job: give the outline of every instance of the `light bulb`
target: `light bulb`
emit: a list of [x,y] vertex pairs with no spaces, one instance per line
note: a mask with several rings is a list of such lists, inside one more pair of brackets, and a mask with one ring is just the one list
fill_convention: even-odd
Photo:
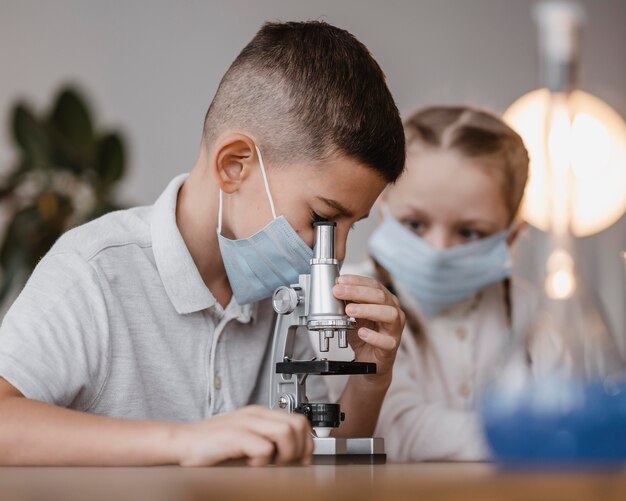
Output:
[[556,249],[550,254],[547,264],[547,275],[545,283],[546,294],[552,299],[566,299],[572,296],[576,289],[576,282],[574,266],[574,262],[570,254],[566,251],[562,249]]
[[530,160],[529,181],[522,206],[522,215],[529,222],[540,229],[547,230],[550,223],[551,194],[545,160],[546,146],[543,141],[548,137],[548,150],[553,168],[558,169],[565,165],[571,166],[573,183],[571,195],[571,229],[576,236],[586,236],[605,229],[618,220],[626,210],[626,123],[616,112],[600,99],[582,91],[573,91],[568,97],[567,105],[571,124],[568,128],[559,116],[552,116],[551,128],[546,135],[546,118],[552,103],[550,92],[546,89],[539,89],[526,94],[513,103],[504,114],[505,121],[521,135],[529,152]]

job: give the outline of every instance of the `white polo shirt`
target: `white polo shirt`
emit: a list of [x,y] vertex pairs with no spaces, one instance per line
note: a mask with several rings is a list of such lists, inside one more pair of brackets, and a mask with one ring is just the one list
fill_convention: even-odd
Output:
[[[25,287],[5,317],[0,328],[0,375],[28,398],[102,415],[127,418],[195,421],[251,404],[268,405],[271,343],[274,314],[269,299],[250,305],[239,306],[233,299],[224,310],[204,283],[178,229],[175,218],[177,194],[187,175],[181,175],[174,179],[154,205],[115,212],[72,230],[63,235],[38,265]],[[307,387],[311,401],[328,401],[323,380],[312,378]],[[309,360],[316,355],[305,335],[298,342],[295,357]]]

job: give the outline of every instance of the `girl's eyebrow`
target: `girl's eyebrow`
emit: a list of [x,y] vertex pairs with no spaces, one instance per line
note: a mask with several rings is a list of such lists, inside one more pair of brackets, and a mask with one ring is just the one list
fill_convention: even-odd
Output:
[[495,224],[490,221],[485,219],[473,218],[468,218],[470,219],[460,220],[456,222],[456,226],[486,226],[492,228]]
[[412,204],[408,204],[407,207],[407,212],[409,212],[423,218],[428,219],[429,219],[429,215],[427,211],[420,208]]

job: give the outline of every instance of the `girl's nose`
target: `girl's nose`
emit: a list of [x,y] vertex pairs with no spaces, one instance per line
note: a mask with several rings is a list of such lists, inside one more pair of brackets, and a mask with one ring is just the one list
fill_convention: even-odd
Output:
[[430,246],[436,249],[441,250],[454,246],[450,233],[443,228],[437,227],[432,227],[423,237]]

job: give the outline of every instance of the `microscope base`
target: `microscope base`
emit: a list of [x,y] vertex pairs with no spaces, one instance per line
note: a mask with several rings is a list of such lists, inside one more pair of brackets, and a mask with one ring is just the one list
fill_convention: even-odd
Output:
[[314,437],[314,443],[313,464],[382,464],[386,463],[386,457],[383,438],[322,438]]

